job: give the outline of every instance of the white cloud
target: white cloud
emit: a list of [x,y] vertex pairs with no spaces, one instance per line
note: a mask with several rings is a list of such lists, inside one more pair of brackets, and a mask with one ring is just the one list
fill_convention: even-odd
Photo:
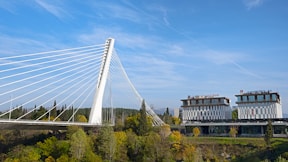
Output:
[[67,11],[62,8],[64,7],[60,7],[60,6],[59,2],[56,7],[56,5],[53,5],[49,3],[47,3],[48,1],[39,0],[35,0],[36,3],[48,12],[60,19],[63,19],[65,17],[70,16]]
[[214,63],[215,64],[221,65],[226,64],[231,64],[235,66],[238,70],[240,73],[254,77],[260,79],[258,78],[262,78],[260,75],[256,74],[244,67],[237,63],[238,62],[245,60],[245,57],[247,57],[245,54],[229,52],[224,52],[212,50],[210,50],[197,55],[207,60]]
[[263,4],[264,0],[245,0],[243,1],[245,5],[248,9],[251,9],[259,6]]

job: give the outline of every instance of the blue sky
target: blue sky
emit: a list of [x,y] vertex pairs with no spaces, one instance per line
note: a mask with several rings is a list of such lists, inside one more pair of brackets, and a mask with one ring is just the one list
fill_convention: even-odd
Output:
[[188,98],[186,96],[216,94],[230,98],[235,106],[235,94],[239,94],[240,90],[248,91],[261,90],[272,90],[280,93],[283,107],[283,112],[288,113],[288,23],[288,1],[284,0],[225,0],[221,1],[215,0],[184,0],[180,2],[169,0],[148,1],[140,0],[127,1],[117,0],[103,1],[85,0],[32,0],[28,1],[20,0],[0,0],[0,55],[5,56],[76,47],[104,43],[106,39],[110,37],[115,38],[115,48],[130,79],[143,98],[156,109],[168,107],[172,109],[181,106],[180,99]]

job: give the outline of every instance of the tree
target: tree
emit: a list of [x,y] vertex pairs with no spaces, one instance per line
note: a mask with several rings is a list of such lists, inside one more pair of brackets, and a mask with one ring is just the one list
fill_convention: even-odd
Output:
[[163,121],[167,124],[172,124],[172,118],[169,112],[169,108],[167,106],[166,110],[163,115]]
[[148,119],[147,121],[146,107],[145,102],[143,99],[141,107],[140,112],[139,124],[138,135],[142,135],[142,136],[147,134],[149,130]]
[[163,139],[169,136],[171,132],[171,130],[170,125],[166,124],[162,126],[161,125],[159,132],[160,135],[162,139]]
[[[56,104],[56,100],[54,100],[53,106],[50,113],[50,119],[52,119],[52,118],[54,119],[57,116],[57,104]],[[53,117],[51,118],[51,117]]]
[[48,157],[52,155],[53,157],[53,153],[54,155],[56,151],[56,154],[58,150],[56,148],[57,142],[57,138],[53,136],[51,137],[46,139],[42,142],[38,142],[37,145],[37,146],[41,151],[42,156],[45,155],[43,156]]
[[144,152],[142,151],[144,150],[143,147],[143,136],[138,136],[133,132],[128,130],[126,133],[127,137],[127,154],[131,162],[132,161],[143,161]]
[[229,135],[232,137],[236,137],[236,136],[238,132],[236,127],[235,126],[231,126],[233,127],[230,127]]
[[190,144],[189,144],[185,146],[183,153],[183,158],[184,162],[189,161],[189,162],[192,161],[196,161],[195,158],[196,154],[195,156],[196,148]]
[[35,162],[39,161],[41,156],[38,149],[32,146],[29,146],[19,145],[15,147],[8,153],[8,158],[4,161],[13,161],[17,162],[17,161],[29,162],[27,161]]
[[175,159],[176,160],[181,160],[183,158],[182,155],[182,144],[183,138],[180,132],[178,131],[172,131],[172,132],[168,138],[171,146],[170,147],[173,154],[173,156]]
[[181,121],[180,118],[176,117],[172,117],[172,123],[175,125],[180,125]]
[[268,120],[268,123],[266,127],[266,130],[264,138],[265,141],[267,146],[270,147],[271,145],[271,140],[273,136],[273,129],[271,120]]
[[237,120],[238,118],[238,109],[234,109],[232,112],[232,118],[233,120]]
[[127,155],[127,136],[125,132],[121,131],[114,133],[116,142],[115,153],[113,157],[113,161],[121,162],[125,162],[130,160],[129,159]]
[[83,115],[77,115],[76,120],[78,122],[86,122],[87,123],[88,122],[87,118]]
[[86,153],[92,151],[91,145],[91,142],[86,134],[82,129],[78,129],[75,133],[72,134],[70,141],[70,153],[72,157],[72,159],[74,159],[78,161],[82,160],[84,158],[86,157],[84,156],[88,154]]
[[103,127],[102,126],[96,138],[95,144],[97,153],[101,156],[103,160],[112,161],[115,151],[116,146],[116,142],[114,132],[112,127],[107,125]]
[[194,127],[192,131],[193,131],[193,133],[194,137],[198,137],[200,134],[201,133],[199,128],[198,127]]
[[140,114],[135,114],[137,115],[129,116],[125,119],[124,126],[124,130],[126,130],[130,129],[134,132],[137,133],[139,128],[139,122]]

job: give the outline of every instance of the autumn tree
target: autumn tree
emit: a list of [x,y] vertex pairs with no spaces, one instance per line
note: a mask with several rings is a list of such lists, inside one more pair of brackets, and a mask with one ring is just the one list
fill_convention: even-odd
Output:
[[181,123],[181,122],[180,118],[176,117],[172,117],[172,123],[175,125],[180,125]]
[[77,115],[76,120],[78,122],[86,122],[87,124],[88,121],[86,117],[84,116],[86,115]]
[[236,136],[238,132],[236,127],[235,126],[231,126],[233,127],[230,127],[229,135],[232,137],[236,137]]
[[183,138],[180,132],[178,131],[172,131],[172,133],[170,134],[168,138],[170,143],[170,148],[173,154],[173,156],[175,159],[176,160],[181,160],[182,158],[182,142]]
[[184,147],[183,154],[183,158],[184,162],[187,162],[196,161],[195,158],[196,154],[195,156],[196,149],[193,145],[189,144],[188,144]]
[[115,151],[115,153],[113,157],[113,160],[119,162],[124,162],[129,161],[129,159],[127,155],[127,136],[125,132],[121,131],[114,133],[116,142]]
[[194,137],[198,137],[200,134],[201,133],[199,128],[198,127],[194,127],[192,131],[193,131],[193,133]]

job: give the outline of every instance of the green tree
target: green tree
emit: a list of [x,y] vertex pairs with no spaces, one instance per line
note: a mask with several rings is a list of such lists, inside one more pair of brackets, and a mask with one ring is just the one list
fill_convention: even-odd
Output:
[[172,124],[172,116],[170,114],[169,109],[167,106],[166,110],[163,115],[163,121],[167,124]]
[[124,126],[124,130],[126,130],[130,129],[134,132],[137,133],[139,126],[139,119],[140,115],[138,112],[138,114],[130,116],[129,116],[125,119]]
[[132,161],[143,161],[144,152],[142,151],[144,150],[143,147],[143,138],[142,136],[138,136],[133,132],[128,130],[126,133],[127,137],[127,154],[131,162]]
[[104,160],[112,161],[115,151],[116,146],[116,142],[114,132],[112,127],[110,126],[103,126],[105,127],[101,127],[101,129],[100,129],[95,142],[96,150],[97,152],[102,158]]
[[33,162],[37,162],[39,161],[41,156],[38,149],[32,146],[29,146],[19,145],[15,147],[8,153],[8,158],[4,161],[13,161]]
[[37,146],[41,151],[42,156],[46,157],[45,158],[50,156],[52,155],[53,157],[53,153],[54,155],[56,151],[57,152],[56,146],[57,144],[57,138],[53,136],[51,137],[46,139],[42,142],[39,142],[36,144]]
[[237,120],[238,118],[238,109],[234,109],[232,112],[232,118],[233,120]]
[[61,155],[57,160],[56,158],[56,162],[69,162],[69,156],[66,154]]
[[138,135],[142,135],[142,136],[147,134],[149,131],[149,127],[150,127],[148,122],[146,108],[145,102],[143,99],[141,107],[140,112],[139,124]]
[[78,161],[82,160],[84,158],[88,158],[85,156],[89,155],[88,152],[92,152],[92,154],[93,154],[91,146],[92,142],[90,141],[88,136],[86,134],[82,129],[78,129],[75,133],[72,134],[70,141],[70,154],[72,158]]
[[[56,100],[54,100],[53,106],[50,113],[50,120],[55,118],[57,115],[57,107]],[[52,118],[51,119],[51,117],[52,117]]]
[[276,158],[278,159],[275,160],[275,162],[288,162],[288,160],[287,160],[284,158],[280,156]]
[[264,138],[265,141],[267,146],[270,147],[271,145],[271,140],[273,137],[273,129],[271,120],[268,120],[268,123],[266,127],[266,130]]

